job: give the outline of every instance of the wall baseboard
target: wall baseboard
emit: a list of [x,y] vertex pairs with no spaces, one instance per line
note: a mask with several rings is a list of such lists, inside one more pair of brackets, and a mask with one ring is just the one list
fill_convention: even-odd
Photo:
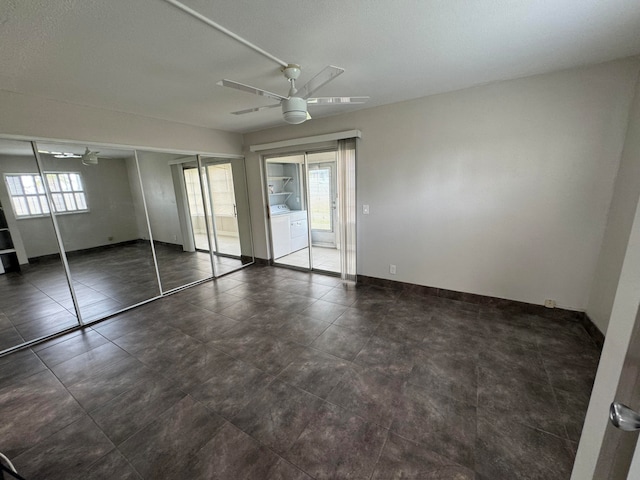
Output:
[[419,285],[380,278],[358,275],[358,282],[364,285],[369,285],[444,298],[483,306],[512,311],[516,313],[524,313],[536,315],[553,320],[573,321],[581,324],[597,346],[601,349],[604,343],[604,336],[585,312],[568,310],[559,308],[548,308],[540,305],[500,298]]
[[[581,324],[600,351],[603,346],[605,338],[603,334],[585,312],[569,310],[560,308],[548,308],[540,305],[506,299],[444,289],[373,277],[358,275],[356,280],[363,285],[368,285],[439,297],[468,303],[521,313],[531,314],[554,320],[572,321]],[[255,257],[255,264],[264,266],[273,265],[273,260]]]
[[600,350],[602,350],[605,340],[605,336],[599,329],[596,325],[585,312],[583,316],[580,321],[585,329],[589,334]]
[[[111,244],[70,251],[64,251],[67,257],[81,256],[82,254],[93,253],[110,249],[138,243],[148,243],[148,240],[138,239],[134,239]],[[44,262],[59,259],[61,254],[55,253],[33,257],[29,257],[27,262],[32,263]]]

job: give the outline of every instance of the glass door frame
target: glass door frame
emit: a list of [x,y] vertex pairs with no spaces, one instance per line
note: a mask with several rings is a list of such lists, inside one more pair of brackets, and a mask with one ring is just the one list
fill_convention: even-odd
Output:
[[[261,155],[261,163],[263,174],[263,187],[267,218],[270,248],[271,264],[275,266],[287,268],[295,270],[321,273],[332,276],[341,276],[341,272],[320,269],[313,266],[313,251],[311,225],[309,209],[310,205],[310,195],[308,185],[309,166],[308,157],[311,154],[327,152],[335,152],[336,156],[336,165],[334,173],[337,181],[337,160],[338,146],[330,146],[332,147],[324,146],[316,149],[310,148],[280,153],[266,154]],[[267,167],[268,163],[274,159],[290,157],[291,156],[303,156],[303,161],[300,165],[301,174],[300,183],[307,213],[308,263],[308,267],[297,266],[279,262],[275,259],[272,223],[272,217],[270,209],[268,171]],[[338,189],[336,184],[336,196]],[[335,219],[335,208],[333,215]],[[336,229],[334,225],[334,233]]]
[[[185,187],[186,203],[189,213],[189,220],[191,224],[191,232],[194,247],[196,251],[207,252],[211,252],[212,246],[208,231],[206,232],[208,248],[204,249],[198,247],[198,243],[196,237],[196,231],[193,220],[194,216],[192,211],[187,179],[185,172],[189,170],[195,170],[195,172],[198,176],[198,183],[197,184],[201,191],[202,201],[203,215],[205,223],[205,230],[208,229],[208,225],[207,218],[208,214],[206,208],[207,200],[205,191],[202,190],[202,181],[199,177],[202,174],[196,160],[195,166],[187,166],[188,164],[183,164],[181,169],[182,171],[182,177]],[[213,231],[214,239],[215,243],[215,233]],[[198,200],[194,199],[194,203]]]
[[[316,166],[315,169],[308,167],[307,178],[309,178],[312,170],[328,170],[330,177],[330,184],[329,188],[330,202],[329,212],[330,218],[330,230],[317,230],[318,235],[329,234],[333,236],[332,246],[337,248],[338,242],[337,236],[338,234],[337,209],[338,196],[337,175],[337,158],[332,162],[313,162],[309,163],[309,166]],[[313,236],[313,229],[311,225],[311,214],[309,214],[309,221],[312,238]],[[309,191],[309,210],[311,207],[311,194]],[[331,242],[320,242],[318,239],[318,243],[323,243],[328,244]],[[324,153],[322,152],[309,152],[312,153]]]
[[[227,159],[215,157],[207,157],[206,161],[202,161],[202,170],[207,180],[206,186],[209,187],[203,191],[205,202],[207,199],[211,210],[211,222],[213,229],[213,235],[215,246],[214,255],[224,257],[236,259],[241,259],[242,252],[238,255],[222,252],[220,250],[220,243],[218,237],[218,226],[215,217],[215,203],[213,199],[213,193],[211,190],[211,179],[209,169],[210,166],[223,165],[228,165],[231,173],[231,187],[233,190],[233,200],[234,220],[236,227],[239,233],[237,198],[235,190],[233,167],[232,159]],[[240,245],[240,239],[238,236],[238,242]]]

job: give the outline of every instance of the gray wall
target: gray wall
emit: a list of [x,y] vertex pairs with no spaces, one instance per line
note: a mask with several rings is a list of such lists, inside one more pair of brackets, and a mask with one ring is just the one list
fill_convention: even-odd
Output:
[[[354,129],[362,130],[362,140],[359,144],[357,173],[358,229],[358,274],[540,304],[551,298],[564,308],[585,310],[595,271],[623,144],[639,66],[638,59],[629,59],[503,82],[307,122],[301,125],[270,129],[245,135],[245,146]],[[258,257],[267,258],[267,245],[264,212],[258,156],[247,151],[256,251]],[[370,205],[370,215],[361,215],[363,203]],[[389,264],[397,264],[397,275],[389,274]]]
[[84,143],[128,145],[142,148],[146,147],[170,151],[193,151],[214,154],[240,154],[242,150],[242,135],[212,129],[92,107],[76,105],[58,101],[0,90],[0,103],[2,110],[0,117],[0,133],[7,135],[20,135],[30,139],[38,137],[44,138],[74,140]]
[[169,161],[184,155],[169,154],[157,152],[137,151],[138,158],[151,229],[154,240],[181,245],[183,244],[183,237],[178,214],[178,208],[171,168]]
[[149,232],[144,207],[142,191],[140,185],[139,175],[135,159],[134,157],[126,159],[127,172],[131,189],[131,193],[134,207],[138,238],[149,240]]
[[640,80],[636,88],[635,98],[629,119],[629,123],[620,166],[616,180],[614,192],[608,217],[606,230],[588,303],[587,313],[602,332],[606,333],[613,304],[635,214],[640,196]]
[[[57,217],[66,251],[71,251],[100,246],[139,238],[135,217],[135,211],[125,159],[100,159],[98,165],[84,166],[79,159],[52,159],[46,155],[42,155],[43,168],[47,171],[79,172],[83,178],[89,211],[85,213],[64,214]],[[17,224],[27,257],[31,258],[58,252],[51,220],[47,217],[19,219]],[[0,156],[0,173],[37,173],[37,169],[33,158]],[[6,194],[6,184],[3,177],[1,187]]]

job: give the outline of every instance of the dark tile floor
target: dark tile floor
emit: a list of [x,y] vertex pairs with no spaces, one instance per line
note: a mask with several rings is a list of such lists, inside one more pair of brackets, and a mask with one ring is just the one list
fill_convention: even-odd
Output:
[[[0,275],[0,351],[77,325],[76,313],[60,258],[44,260],[24,267],[21,272],[14,272]],[[158,296],[160,292],[149,242],[139,242],[96,251],[69,255],[68,262],[83,320],[87,323],[107,316],[125,308]],[[212,268],[209,254],[201,252],[184,252],[157,242],[155,247],[162,287],[166,291],[212,277]],[[241,268],[242,261],[223,257],[216,257],[218,275]]]
[[461,480],[568,479],[600,352],[580,325],[576,323],[376,287],[343,285],[338,279],[276,268],[255,266],[129,311],[89,328],[0,359],[0,450],[9,456],[26,479],[316,479],[452,479]]

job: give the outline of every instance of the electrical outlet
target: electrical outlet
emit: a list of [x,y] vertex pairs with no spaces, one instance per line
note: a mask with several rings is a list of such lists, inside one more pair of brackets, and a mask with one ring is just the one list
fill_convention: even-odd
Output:
[[370,205],[363,205],[363,213],[364,215],[368,215],[370,213],[369,206]]
[[544,303],[544,306],[548,308],[554,308],[556,307],[556,303],[555,300],[550,299],[546,299]]
[[390,274],[396,275],[396,265],[392,264],[390,264],[389,268]]

